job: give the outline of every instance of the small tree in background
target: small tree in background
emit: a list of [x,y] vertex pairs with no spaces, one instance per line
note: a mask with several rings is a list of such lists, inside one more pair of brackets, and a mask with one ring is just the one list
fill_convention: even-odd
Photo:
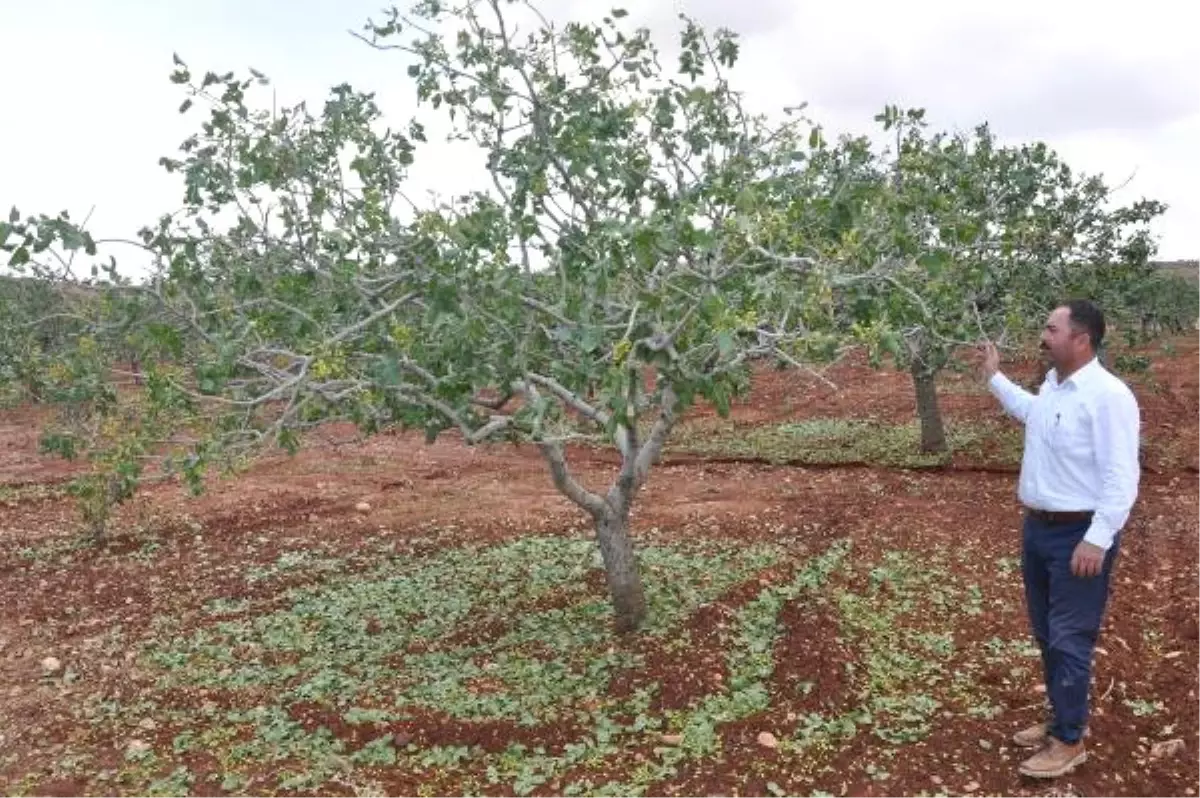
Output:
[[[76,274],[78,254],[97,255],[97,241],[66,214],[22,218],[15,210],[0,228],[0,251],[6,251],[12,276],[0,278],[0,309],[6,334],[0,340],[0,383],[14,401],[29,400],[50,410],[40,438],[41,449],[71,460],[87,460],[89,467],[69,483],[69,490],[77,499],[86,530],[93,542],[103,541],[112,508],[129,497],[147,476],[147,465],[158,460],[166,476],[181,468],[197,488],[199,472],[185,464],[197,462],[190,450],[200,439],[195,428],[201,419],[192,400],[169,379],[180,372],[181,350],[173,353],[156,344],[153,334],[164,327],[140,289],[117,273],[115,262],[93,266],[85,279]],[[143,382],[130,371],[145,356],[153,365],[143,390],[132,390]]]
[[1107,208],[1113,192],[1097,177],[1078,176],[1045,145],[999,146],[986,124],[965,135],[927,134],[923,111],[890,107],[877,117],[885,131],[894,134],[895,147],[874,155],[865,139],[844,140],[829,157],[812,160],[815,167],[832,171],[831,182],[858,186],[841,213],[847,220],[837,240],[829,240],[818,256],[844,265],[846,272],[838,280],[841,303],[856,335],[876,352],[887,352],[912,375],[924,453],[946,451],[945,429],[937,398],[936,375],[950,363],[956,349],[984,338],[1003,340],[1039,327],[1049,309],[1078,291],[1122,309],[1139,281],[1152,248],[1147,226],[1165,207],[1145,200],[1126,207]]

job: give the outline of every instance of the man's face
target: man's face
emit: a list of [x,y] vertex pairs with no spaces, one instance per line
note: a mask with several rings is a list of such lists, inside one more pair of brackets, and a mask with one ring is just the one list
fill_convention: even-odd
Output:
[[1068,307],[1056,308],[1049,316],[1041,336],[1040,348],[1051,364],[1056,367],[1073,362],[1081,356],[1087,343],[1086,331],[1072,329],[1070,322]]

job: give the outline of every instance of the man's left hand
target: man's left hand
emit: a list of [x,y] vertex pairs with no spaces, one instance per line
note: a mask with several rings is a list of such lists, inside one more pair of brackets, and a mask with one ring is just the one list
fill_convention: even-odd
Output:
[[1077,577],[1084,578],[1091,578],[1097,576],[1101,573],[1106,553],[1103,549],[1089,542],[1081,541],[1074,550],[1070,565],[1072,574]]

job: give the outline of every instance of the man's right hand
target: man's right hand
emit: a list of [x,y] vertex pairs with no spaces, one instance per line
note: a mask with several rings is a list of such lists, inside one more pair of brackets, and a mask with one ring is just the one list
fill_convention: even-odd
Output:
[[999,353],[994,344],[990,341],[985,341],[980,344],[980,349],[983,358],[982,363],[982,368],[984,379],[989,380],[999,371],[1000,359]]

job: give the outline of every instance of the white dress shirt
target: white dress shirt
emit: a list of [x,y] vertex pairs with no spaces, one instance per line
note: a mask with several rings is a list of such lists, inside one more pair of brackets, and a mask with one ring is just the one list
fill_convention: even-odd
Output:
[[1140,475],[1139,454],[1140,416],[1136,398],[1127,386],[1093,359],[1060,384],[1052,368],[1035,397],[998,372],[989,381],[989,387],[1008,413],[1025,424],[1024,449],[1018,489],[1019,500],[1029,508],[1051,511],[1095,511],[1084,540],[1106,550],[1110,548],[1116,535],[1125,524],[1137,496]]

